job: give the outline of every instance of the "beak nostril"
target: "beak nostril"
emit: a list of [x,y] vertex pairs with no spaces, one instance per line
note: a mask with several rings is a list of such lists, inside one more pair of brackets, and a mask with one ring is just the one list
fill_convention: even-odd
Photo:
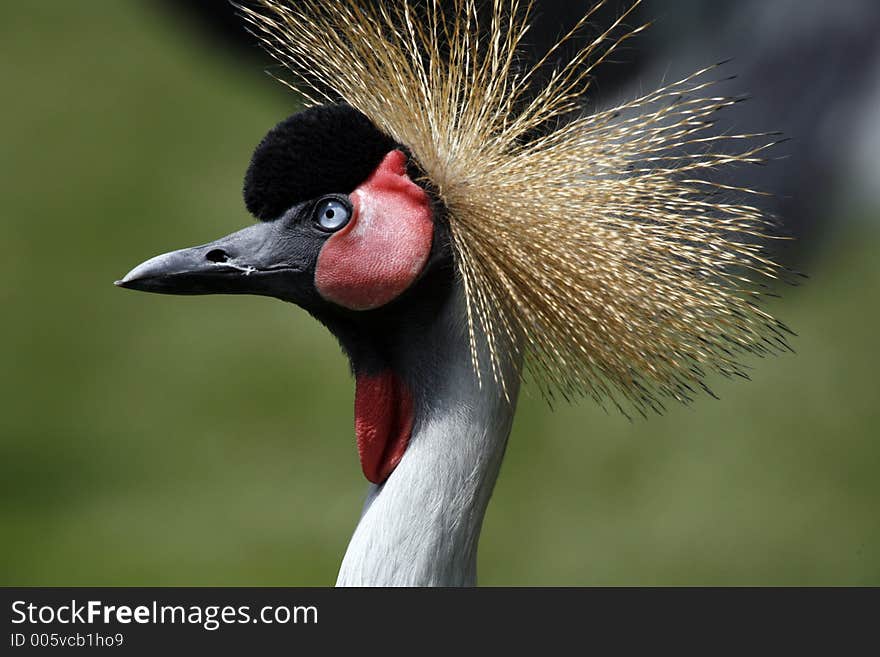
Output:
[[225,251],[221,249],[215,249],[208,252],[205,256],[207,260],[217,263],[224,263],[228,261],[229,257]]

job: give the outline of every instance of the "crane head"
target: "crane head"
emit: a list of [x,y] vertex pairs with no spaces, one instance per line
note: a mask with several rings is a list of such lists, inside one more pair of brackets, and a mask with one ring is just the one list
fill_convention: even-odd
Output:
[[394,301],[422,277],[429,264],[444,260],[442,227],[434,218],[437,203],[418,181],[418,171],[406,150],[378,130],[364,115],[345,104],[319,106],[297,113],[275,126],[257,146],[245,177],[244,195],[247,208],[259,221],[253,225],[206,244],[165,253],[138,265],[116,284],[120,287],[169,294],[252,294],[270,296],[298,304],[332,325],[335,315],[352,318],[352,312],[376,310]]
[[382,133],[361,113],[345,104],[317,106],[289,117],[273,128],[257,146],[245,177],[244,203],[259,222],[214,241],[158,255],[137,266],[116,284],[124,288],[176,295],[247,294],[270,296],[299,305],[325,324],[335,334],[348,354],[357,380],[355,407],[359,451],[365,476],[376,484],[384,481],[400,460],[409,440],[413,424],[412,384],[388,358],[394,355],[395,330],[428,322],[451,289],[453,278],[452,256],[441,205],[406,149]]

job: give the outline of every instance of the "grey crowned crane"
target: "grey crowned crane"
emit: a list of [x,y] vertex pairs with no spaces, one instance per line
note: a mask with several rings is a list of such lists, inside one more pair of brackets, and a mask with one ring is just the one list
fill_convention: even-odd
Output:
[[786,349],[785,327],[762,309],[755,279],[776,277],[781,270],[766,253],[769,220],[746,201],[751,191],[726,188],[706,174],[722,164],[757,162],[769,144],[758,135],[712,135],[712,115],[737,101],[709,94],[712,67],[613,109],[591,114],[578,111],[593,69],[638,29],[617,36],[626,14],[537,87],[530,83],[559,46],[533,67],[522,67],[517,55],[530,15],[516,0],[494,0],[490,24],[479,24],[476,0],[455,0],[452,8],[429,2],[374,3],[262,0],[241,10],[268,49],[297,75],[309,108],[282,121],[258,144],[245,177],[244,202],[259,222],[213,242],[156,256],[135,268],[116,284],[131,289],[172,294],[258,294],[295,303],[334,333],[350,361],[355,379],[355,435],[363,471],[370,484],[362,515],[341,565],[338,585],[474,585],[481,525],[510,433],[520,381],[526,372],[547,398],[587,396],[627,413],[661,411],[665,400],[689,402],[711,374],[743,374],[739,361],[744,352],[763,354]]

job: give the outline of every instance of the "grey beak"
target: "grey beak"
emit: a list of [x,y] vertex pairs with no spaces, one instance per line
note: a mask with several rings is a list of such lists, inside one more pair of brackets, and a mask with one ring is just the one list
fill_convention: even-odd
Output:
[[307,264],[299,251],[289,252],[289,240],[279,239],[276,226],[268,221],[253,225],[210,243],[162,254],[143,262],[115,283],[118,287],[157,293],[184,295],[223,294],[254,294],[278,297],[297,302],[301,297],[302,287],[310,281],[303,280]]

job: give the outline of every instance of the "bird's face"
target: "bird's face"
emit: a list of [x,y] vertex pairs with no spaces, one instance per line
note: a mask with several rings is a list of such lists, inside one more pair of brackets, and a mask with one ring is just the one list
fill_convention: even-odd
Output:
[[292,116],[273,128],[256,148],[245,179],[245,205],[260,222],[212,242],[159,255],[134,268],[116,285],[138,290],[170,294],[251,294],[275,297],[302,306],[332,330],[350,357],[357,381],[356,426],[364,473],[375,484],[385,480],[402,456],[413,428],[413,387],[398,360],[398,341],[410,324],[425,325],[452,286],[452,258],[440,205],[426,188],[417,183],[416,169],[404,149],[378,130],[366,117],[345,104],[316,107]]
[[324,318],[335,308],[344,313],[380,309],[398,298],[422,276],[432,258],[438,260],[435,245],[435,205],[428,192],[414,181],[409,156],[361,114],[345,104],[313,108],[290,117],[271,130],[257,147],[245,179],[245,202],[260,222],[207,244],[158,255],[135,268],[117,284],[127,288],[170,294],[253,294],[270,296],[295,303]]

